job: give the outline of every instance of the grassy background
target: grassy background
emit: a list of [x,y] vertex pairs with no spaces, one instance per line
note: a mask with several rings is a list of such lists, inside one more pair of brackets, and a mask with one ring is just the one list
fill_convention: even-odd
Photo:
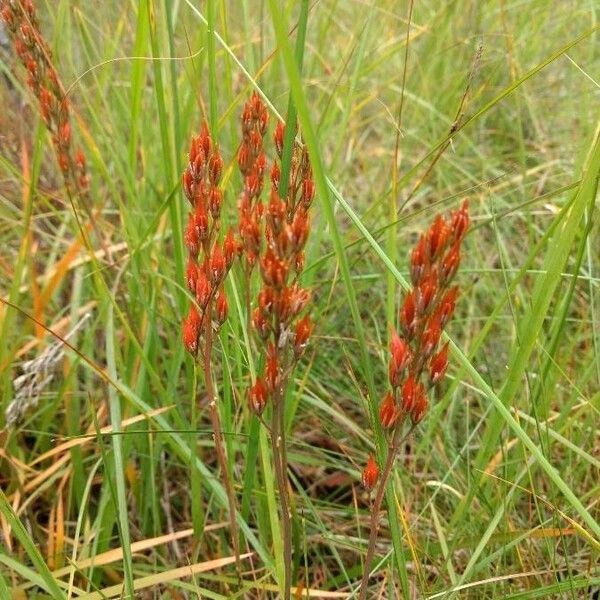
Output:
[[[242,589],[236,584],[231,566],[209,562],[230,557],[225,505],[204,406],[198,431],[190,431],[194,369],[179,340],[184,309],[182,223],[188,208],[178,185],[190,139],[203,117],[216,119],[225,161],[225,219],[233,222],[240,181],[235,165],[241,107],[255,84],[283,115],[292,92],[314,164],[318,191],[304,279],[314,289],[315,342],[299,369],[287,405],[295,504],[296,580],[306,588],[350,595],[360,578],[367,533],[369,498],[359,485],[359,470],[377,445],[369,417],[386,388],[387,325],[394,321],[410,246],[436,212],[455,208],[464,196],[470,196],[473,220],[459,279],[463,294],[449,332],[456,346],[443,392],[403,453],[395,470],[392,511],[382,527],[373,597],[587,598],[600,586],[599,466],[600,344],[596,191],[600,158],[598,123],[600,64],[598,10],[585,1],[415,2],[407,49],[408,3],[391,0],[310,3],[301,81],[292,62],[298,6],[290,2],[282,15],[277,2],[38,2],[42,28],[77,111],[76,135],[91,161],[94,228],[87,249],[62,186],[49,139],[11,53],[2,54],[0,188],[0,294],[63,337],[86,314],[90,317],[69,340],[74,347],[21,427],[0,434],[0,597],[112,598],[143,584],[148,598],[275,596],[282,558],[272,549],[278,526],[266,440],[248,414],[244,395],[257,360],[245,337],[239,276],[230,282],[231,314],[217,346],[222,413],[242,515],[240,526],[251,556]],[[0,308],[0,399],[4,411],[24,363],[55,342],[50,334],[15,309]],[[198,446],[200,490],[190,488],[190,464]],[[211,9],[219,37],[212,46],[205,20]],[[193,515],[205,532],[195,543],[189,530]],[[210,57],[215,59],[216,79],[209,85]],[[75,207],[85,227],[89,220],[83,206]]]

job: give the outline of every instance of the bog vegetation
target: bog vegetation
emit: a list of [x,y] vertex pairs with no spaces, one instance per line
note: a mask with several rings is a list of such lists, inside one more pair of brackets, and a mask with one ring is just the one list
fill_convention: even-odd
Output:
[[595,598],[600,592],[599,422],[600,394],[597,191],[600,168],[600,51],[597,12],[591,3],[387,1],[207,2],[141,0],[137,3],[1,0],[0,165],[0,598],[102,599],[107,598]]

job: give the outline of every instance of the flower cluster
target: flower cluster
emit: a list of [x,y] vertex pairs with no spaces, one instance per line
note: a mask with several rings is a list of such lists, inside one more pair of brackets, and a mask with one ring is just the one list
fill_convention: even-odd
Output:
[[[428,391],[442,380],[447,368],[448,352],[448,342],[439,348],[442,331],[453,314],[458,294],[458,287],[450,285],[459,267],[461,244],[469,225],[468,203],[466,199],[460,208],[447,219],[439,214],[426,233],[422,234],[411,255],[410,262],[410,276],[413,288],[406,296],[399,312],[400,334],[394,328],[391,333],[389,369],[390,390],[379,405],[379,417],[382,427],[387,430],[398,430],[408,416],[414,425],[420,422],[426,413],[429,405]],[[368,464],[363,474],[364,487],[372,488],[377,478],[373,465]]]
[[314,198],[315,189],[307,150],[295,144],[293,149],[288,188],[283,199],[280,194],[280,178],[285,126],[279,121],[274,134],[275,146],[279,160],[275,160],[270,173],[271,183],[270,200],[266,208],[264,234],[265,248],[259,260],[262,285],[258,298],[258,304],[252,313],[252,324],[265,344],[266,352],[264,376],[258,378],[250,392],[250,407],[258,414],[262,413],[268,400],[275,391],[280,392],[295,363],[302,355],[312,332],[313,326],[308,316],[300,317],[310,299],[310,292],[299,285],[298,280],[304,266],[304,248],[310,229],[309,210]]
[[238,153],[238,165],[243,178],[243,189],[239,201],[239,233],[242,246],[246,272],[248,276],[260,254],[261,246],[261,224],[264,208],[260,200],[266,168],[266,156],[263,148],[263,144],[268,122],[268,112],[258,93],[254,92],[244,107],[241,118],[242,134],[242,141]]
[[228,302],[223,285],[225,278],[233,263],[237,252],[237,244],[233,230],[230,228],[222,244],[218,240],[220,225],[220,218],[223,195],[218,186],[223,168],[223,161],[218,149],[212,141],[207,125],[203,124],[199,135],[193,138],[189,155],[188,165],[183,175],[183,186],[185,194],[192,207],[184,235],[185,244],[188,251],[188,260],[186,272],[186,281],[188,288],[195,296],[196,302],[191,304],[189,312],[183,323],[182,329],[184,346],[193,355],[197,354],[202,331],[208,327],[212,327],[213,317],[219,326],[225,321],[228,313]]
[[7,0],[2,9],[1,14],[13,42],[17,54],[28,73],[27,84],[38,100],[40,114],[50,132],[60,168],[67,185],[76,189],[81,193],[87,193],[89,186],[89,179],[86,168],[86,159],[82,149],[73,150],[69,104],[65,95],[59,78],[51,60],[51,52],[41,33],[32,0]]

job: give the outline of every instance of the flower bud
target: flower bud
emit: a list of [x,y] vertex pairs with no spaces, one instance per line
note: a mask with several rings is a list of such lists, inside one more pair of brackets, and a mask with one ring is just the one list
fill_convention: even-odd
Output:
[[362,473],[362,483],[364,487],[367,491],[371,491],[375,486],[377,482],[379,475],[379,469],[377,464],[373,457],[369,456],[365,467]]
[[230,269],[234,261],[237,251],[237,243],[235,239],[235,235],[232,227],[230,227],[224,241],[224,246],[223,244],[225,258],[227,269]]
[[441,335],[441,329],[439,320],[435,314],[429,321],[421,339],[421,349],[423,356],[428,357],[434,352]]
[[304,318],[297,323],[295,331],[294,344],[294,353],[297,359],[301,356],[305,349],[313,329],[313,326],[307,314]]
[[199,252],[199,240],[198,231],[196,227],[194,215],[190,214],[188,218],[188,223],[184,233],[184,241],[187,249],[191,257],[196,258]]
[[221,326],[225,321],[228,314],[228,303],[227,298],[225,292],[223,288],[221,288],[217,296],[215,304],[217,319],[218,322]]
[[188,288],[190,292],[195,293],[196,289],[196,285],[198,273],[198,269],[195,260],[192,256],[189,256],[188,259],[186,271],[186,280]]
[[416,311],[415,290],[409,292],[405,298],[400,313],[400,320],[404,334],[410,340],[414,336],[417,322],[416,317]]
[[209,202],[209,209],[213,218],[214,219],[218,219],[220,214],[223,198],[221,190],[214,187],[210,189]]
[[210,258],[210,277],[213,285],[219,284],[223,279],[226,273],[226,263],[224,254],[219,244],[215,240]]
[[440,381],[444,377],[448,364],[448,348],[449,344],[447,341],[440,351],[431,358],[429,371],[430,381],[434,385]]
[[427,249],[429,258],[431,261],[435,260],[440,253],[444,250],[448,239],[449,233],[448,225],[442,215],[438,215],[431,226],[427,234]]
[[422,279],[428,263],[426,252],[426,240],[424,235],[421,235],[419,241],[413,250],[411,255],[410,268],[410,274],[412,283],[414,286],[418,286]]
[[200,316],[195,306],[191,305],[189,314],[184,320],[182,326],[183,343],[187,351],[194,355],[196,354],[198,347],[198,338],[200,330],[201,320]]
[[468,199],[465,199],[460,209],[454,213],[453,212],[451,225],[452,233],[452,237],[454,241],[460,241],[464,236],[470,224],[469,213],[469,203]]
[[411,412],[411,419],[415,425],[419,423],[423,418],[427,411],[429,403],[424,389],[421,384],[417,392],[414,405]]
[[277,154],[281,159],[283,148],[285,132],[285,126],[282,121],[278,121],[275,129],[274,136],[274,141]]
[[410,374],[406,380],[402,387],[401,393],[402,399],[402,410],[405,414],[410,412],[414,404],[417,390],[417,384],[414,375]]
[[400,414],[398,410],[392,393],[388,392],[379,407],[379,415],[381,426],[387,429],[392,427],[396,422]]
[[259,377],[251,388],[249,394],[249,406],[252,411],[259,416],[262,414],[266,406],[268,395],[267,388],[263,379]]
[[212,291],[211,286],[205,271],[204,267],[198,267],[197,269],[195,293],[196,293],[196,299],[200,307],[204,308],[208,304]]

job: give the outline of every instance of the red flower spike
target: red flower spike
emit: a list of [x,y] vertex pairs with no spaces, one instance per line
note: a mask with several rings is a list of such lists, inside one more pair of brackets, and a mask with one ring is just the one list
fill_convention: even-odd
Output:
[[224,251],[225,260],[227,269],[230,269],[234,261],[237,251],[237,243],[235,239],[235,235],[232,227],[230,227],[225,238],[223,247]]
[[405,414],[409,413],[412,409],[414,405],[417,391],[417,384],[414,375],[410,374],[402,387],[401,393],[402,403],[402,410]]
[[424,235],[421,235],[419,241],[412,252],[410,266],[410,272],[411,280],[414,286],[418,286],[425,272],[427,265],[426,240]]
[[268,395],[267,387],[263,379],[259,377],[251,388],[249,395],[249,406],[252,411],[259,416],[262,414],[266,406]]
[[313,326],[307,314],[304,318],[297,323],[295,331],[294,344],[294,353],[297,358],[301,356],[305,349],[313,329]]
[[367,491],[371,491],[375,486],[377,482],[379,475],[379,468],[376,462],[372,456],[369,456],[365,467],[362,473],[362,483],[364,487]]
[[452,237],[454,241],[460,241],[464,236],[470,224],[469,213],[469,203],[468,199],[465,199],[460,209],[454,213],[453,212],[451,225],[452,231]]
[[199,305],[203,308],[208,304],[212,292],[211,285],[205,271],[203,267],[197,268],[196,285],[195,291],[196,295],[196,299]]
[[216,310],[217,320],[220,325],[224,323],[227,318],[228,314],[228,302],[227,297],[223,288],[221,288],[217,296],[215,304]]
[[395,424],[399,416],[399,412],[396,405],[394,398],[391,392],[388,392],[379,407],[379,416],[382,427],[389,429]]
[[431,358],[429,370],[429,376],[431,384],[434,385],[438,383],[444,376],[446,372],[448,364],[448,349],[449,343],[447,341],[440,351]]
[[431,226],[427,234],[427,249],[429,258],[431,261],[435,260],[445,247],[447,242],[449,233],[448,226],[444,218],[440,215],[438,215]]
[[210,258],[210,278],[213,284],[216,285],[222,281],[226,273],[226,265],[224,253],[218,243],[215,241]]

